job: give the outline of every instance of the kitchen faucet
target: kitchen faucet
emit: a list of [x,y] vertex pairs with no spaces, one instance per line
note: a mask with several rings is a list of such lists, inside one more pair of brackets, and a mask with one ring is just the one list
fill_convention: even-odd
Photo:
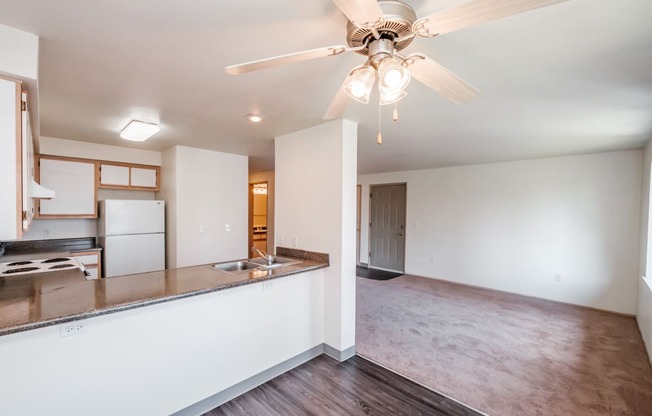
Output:
[[268,266],[269,266],[273,265],[274,261],[274,259],[272,255],[266,253],[266,252],[255,247],[252,247],[252,251],[257,253],[257,254],[265,259],[266,259],[267,265]]

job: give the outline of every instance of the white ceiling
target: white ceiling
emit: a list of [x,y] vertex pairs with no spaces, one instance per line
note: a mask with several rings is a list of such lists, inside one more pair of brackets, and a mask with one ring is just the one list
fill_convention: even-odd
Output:
[[[299,63],[238,76],[226,75],[224,66],[312,48],[346,43],[346,19],[330,0],[151,0],[98,2],[83,0],[1,0],[0,23],[40,35],[40,64],[39,87],[41,135],[69,139],[158,150],[176,144],[250,155],[252,170],[273,169],[273,137],[321,123],[330,101],[349,69],[365,60],[354,53]],[[469,104],[458,107],[413,80],[399,106],[400,122],[392,123],[390,105],[383,110],[383,146],[375,145],[378,122],[378,105],[351,103],[344,116],[359,123],[359,173],[380,172],[582,153],[639,148],[652,136],[652,0],[573,0],[563,3],[435,38],[415,40],[405,52],[424,52],[481,90],[484,95]],[[131,118],[161,123],[162,131],[144,144],[128,144],[117,135]],[[459,0],[406,0],[420,17],[463,2]],[[266,116],[265,122],[254,126],[245,121],[244,114],[258,111]]]

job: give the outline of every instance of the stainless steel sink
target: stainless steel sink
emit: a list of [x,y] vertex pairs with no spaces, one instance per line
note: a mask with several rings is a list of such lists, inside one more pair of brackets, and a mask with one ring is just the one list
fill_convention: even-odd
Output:
[[250,259],[249,261],[258,265],[263,268],[271,268],[283,266],[287,266],[296,264],[301,263],[301,260],[292,259],[283,257],[273,256],[273,261],[270,265],[265,258],[260,258]]
[[214,264],[212,267],[217,270],[232,274],[246,272],[260,268],[260,264],[245,260],[235,261],[223,263]]

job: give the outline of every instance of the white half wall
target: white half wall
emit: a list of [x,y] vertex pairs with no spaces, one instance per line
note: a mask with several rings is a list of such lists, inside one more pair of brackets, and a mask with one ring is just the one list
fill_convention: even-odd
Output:
[[166,220],[168,248],[167,268],[175,268],[243,258],[248,257],[248,158],[243,156],[181,146],[175,146],[164,151],[162,171],[168,171],[162,177],[162,187],[160,195],[168,202]]
[[[117,415],[169,415],[196,403],[323,343],[323,269],[273,280],[273,287],[267,290],[259,283],[144,307],[85,320],[88,332],[61,338],[59,325],[0,337],[0,406],[2,415],[35,415],[39,414],[112,416]],[[169,284],[180,284],[184,282],[171,279]]]
[[355,245],[356,239],[355,224],[357,145],[357,124],[347,120],[339,120],[276,138],[275,149],[276,208],[275,212],[276,246],[296,247],[305,250],[329,253],[331,266],[325,270],[324,289],[325,343],[341,352],[355,345]]
[[[363,187],[362,224],[369,223],[369,184],[407,182],[406,273],[435,278],[629,314],[635,314],[639,269],[639,230],[641,198],[642,151],[628,151],[541,159],[358,176]],[[361,262],[368,262],[368,227],[363,227],[361,235]]]
[[652,204],[650,204],[651,193],[652,157],[652,141],[650,141],[644,151],[642,170],[642,186],[640,232],[640,279],[638,279],[638,293],[636,317],[639,328],[647,350],[650,361],[652,364],[652,252],[652,241],[652,233],[649,233],[650,221],[650,209],[652,209]]

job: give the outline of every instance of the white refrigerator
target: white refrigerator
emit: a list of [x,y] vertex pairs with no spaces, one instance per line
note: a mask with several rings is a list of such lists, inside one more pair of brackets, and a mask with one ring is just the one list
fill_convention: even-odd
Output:
[[160,200],[105,200],[99,202],[98,217],[98,238],[103,254],[103,276],[108,277],[162,270],[165,270],[165,202]]

